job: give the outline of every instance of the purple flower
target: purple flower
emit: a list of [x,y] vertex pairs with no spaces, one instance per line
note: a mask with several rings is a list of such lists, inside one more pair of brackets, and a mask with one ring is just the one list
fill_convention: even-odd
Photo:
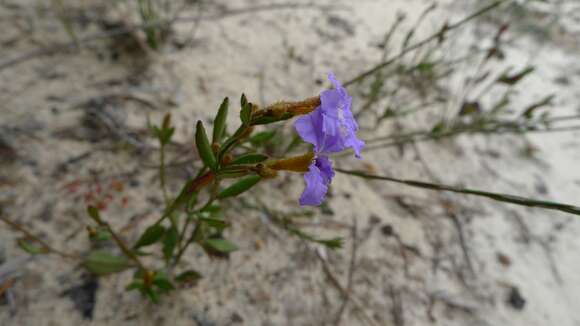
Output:
[[307,172],[304,176],[306,187],[300,198],[300,204],[315,206],[320,205],[324,199],[331,181],[335,174],[332,168],[332,163],[326,154],[340,152],[350,147],[354,150],[357,158],[361,158],[360,153],[365,143],[356,137],[358,126],[351,111],[352,98],[332,73],[327,76],[335,88],[323,91],[320,96],[321,105],[307,115],[300,117],[294,125],[298,133],[304,141],[314,145],[314,159]]
[[356,137],[358,126],[351,111],[352,98],[332,73],[327,76],[336,89],[324,90],[320,96],[321,105],[309,114],[301,117],[295,122],[295,128],[304,141],[313,144],[315,153],[333,153],[342,151],[349,147],[355,151],[355,155],[360,159],[360,152],[365,143]]
[[309,167],[309,171],[304,176],[306,183],[306,187],[300,198],[299,202],[303,206],[309,205],[310,206],[317,206],[321,204],[325,197],[330,183],[335,174],[332,168],[332,163],[328,157],[324,156],[319,156],[313,160],[313,162]]

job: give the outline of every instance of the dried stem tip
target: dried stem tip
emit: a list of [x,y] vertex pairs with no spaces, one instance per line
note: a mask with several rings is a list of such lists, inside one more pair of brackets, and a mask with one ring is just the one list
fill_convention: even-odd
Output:
[[264,115],[269,116],[280,117],[287,113],[289,113],[295,116],[307,114],[315,110],[320,104],[320,98],[321,97],[317,96],[306,99],[302,101],[294,102],[278,102],[271,105],[264,110]]
[[314,158],[314,152],[310,152],[303,155],[289,158],[272,161],[267,164],[268,167],[274,170],[281,170],[297,172],[307,172]]

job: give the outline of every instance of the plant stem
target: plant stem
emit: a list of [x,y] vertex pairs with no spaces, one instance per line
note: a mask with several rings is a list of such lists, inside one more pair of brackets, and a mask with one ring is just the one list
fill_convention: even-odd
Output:
[[144,265],[140,260],[129,248],[116,232],[113,229],[108,222],[102,220],[101,218],[90,215],[96,223],[102,227],[106,228],[108,232],[112,235],[113,239],[117,245],[121,250],[129,259],[133,260],[140,269],[144,271],[148,271],[147,270]]
[[180,249],[174,260],[173,266],[176,266],[180,261],[184,253],[189,245],[194,242],[195,239],[197,235],[199,228],[201,224],[199,221],[195,226],[190,236],[186,242]]
[[166,176],[165,155],[165,145],[161,143],[160,150],[160,164],[159,171],[160,185],[162,189],[164,199],[166,208],[167,209],[169,205],[169,199],[166,186]]
[[553,210],[557,210],[575,215],[580,215],[580,207],[555,202],[539,200],[517,196],[506,194],[490,192],[444,185],[412,180],[402,179],[384,176],[370,175],[360,171],[355,171],[340,169],[334,169],[338,172],[345,174],[361,177],[367,179],[380,180],[387,181],[419,188],[438,191],[445,191],[463,194],[473,195],[488,198],[494,200],[522,206],[532,207],[536,207]]
[[[215,179],[211,191],[210,196],[205,204],[199,209],[194,212],[196,213],[201,213],[210,206],[214,202],[217,197],[217,195],[219,188],[219,179]],[[186,242],[180,249],[180,250],[176,256],[173,266],[178,264],[182,256],[186,250],[189,245],[195,240],[196,235],[201,223],[199,221],[192,232],[190,238]],[[185,228],[182,232],[185,233]],[[181,238],[180,241],[181,243]]]
[[22,233],[29,239],[33,240],[38,243],[46,250],[67,259],[79,259],[80,257],[75,254],[71,254],[63,252],[52,247],[47,243],[43,240],[38,237],[27,230],[21,225],[11,220],[4,216],[0,215],[0,220],[18,231]]
[[204,187],[208,184],[214,179],[215,175],[210,171],[192,180],[187,182],[186,186],[185,186],[180,194],[169,206],[162,215],[153,225],[157,225],[164,221],[168,217],[188,198],[188,196],[198,191]]

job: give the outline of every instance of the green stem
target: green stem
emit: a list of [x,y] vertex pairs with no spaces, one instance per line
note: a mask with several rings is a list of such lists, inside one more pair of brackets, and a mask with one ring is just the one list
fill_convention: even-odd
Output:
[[345,174],[361,177],[366,179],[387,181],[419,188],[438,191],[445,191],[463,194],[473,195],[488,198],[494,200],[522,206],[544,208],[542,209],[556,210],[576,215],[580,215],[580,207],[555,202],[539,200],[517,196],[506,194],[483,191],[456,187],[419,181],[395,178],[391,177],[383,176],[370,175],[360,171],[355,171],[340,169],[334,169],[338,172]]
[[165,151],[165,145],[161,143],[160,150],[160,164],[159,171],[160,185],[162,189],[164,199],[166,208],[167,209],[169,205],[169,198],[166,186],[166,178]]
[[139,268],[144,271],[148,271],[147,270],[144,265],[140,260],[134,253],[125,243],[120,237],[113,229],[110,224],[104,221],[100,218],[89,215],[97,224],[107,229],[107,230],[111,235],[113,239],[122,252],[130,259],[134,261]]
[[191,235],[190,236],[186,242],[183,247],[181,247],[178,253],[175,258],[173,265],[174,266],[176,266],[180,261],[183,255],[190,244],[194,242],[201,224],[199,221],[198,223],[196,223],[195,227],[192,231]]
[[194,179],[187,182],[183,188],[181,193],[173,201],[165,211],[161,217],[153,224],[157,225],[162,222],[168,217],[189,198],[190,195],[198,191],[206,185],[207,185],[208,180],[213,180],[214,176],[213,172],[208,172]]
[[[190,238],[186,242],[180,249],[174,261],[173,265],[176,266],[180,261],[182,256],[186,250],[194,241],[198,231],[201,223],[200,224],[199,220],[192,232]],[[210,206],[214,202],[217,197],[217,193],[219,189],[219,179],[215,179],[211,191],[210,196],[205,204],[199,209],[194,212],[198,213],[202,212]],[[182,238],[185,233],[185,226],[180,239],[180,243],[182,242]],[[185,223],[187,227],[187,225],[190,220]]]
[[42,246],[46,251],[56,254],[64,258],[71,259],[79,259],[79,256],[63,252],[52,247],[46,242],[30,232],[25,228],[21,225],[11,220],[4,216],[0,216],[0,220],[2,221],[16,230],[24,234],[27,238],[36,242]]

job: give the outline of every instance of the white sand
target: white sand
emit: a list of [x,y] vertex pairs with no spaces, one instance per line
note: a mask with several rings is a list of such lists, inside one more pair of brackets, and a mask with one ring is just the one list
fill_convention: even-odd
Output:
[[[347,325],[580,325],[580,218],[561,213],[506,205],[481,199],[425,191],[338,175],[332,185],[333,196],[328,202],[334,215],[316,214],[309,232],[328,237],[339,235],[346,238],[344,250],[329,252],[291,237],[270,224],[263,214],[235,206],[226,213],[234,223],[229,235],[242,248],[227,261],[211,261],[197,248],[188,252],[186,262],[206,275],[197,287],[175,293],[160,305],[151,305],[135,293],[123,291],[132,276],[129,272],[101,279],[92,320],[85,320],[64,291],[81,283],[82,270],[54,256],[37,258],[17,269],[13,305],[0,305],[0,325],[317,325],[334,323],[344,300],[325,273],[315,251],[328,258],[328,267],[345,288],[351,259],[351,225],[355,219],[359,240],[350,299],[340,323]],[[89,245],[84,228],[88,222],[83,202],[63,190],[63,185],[77,178],[90,179],[90,171],[98,171],[102,178],[139,170],[138,185],[126,189],[130,207],[123,209],[118,201],[107,209],[106,216],[117,229],[127,225],[132,217],[143,215],[148,222],[154,220],[162,208],[154,170],[141,167],[156,164],[156,155],[134,156],[122,149],[101,152],[61,173],[56,171],[60,163],[103,145],[86,142],[87,132],[79,126],[82,110],[74,107],[102,94],[131,94],[152,102],[160,110],[151,110],[137,102],[122,100],[108,110],[126,118],[127,125],[135,130],[144,128],[148,114],[154,122],[169,110],[177,126],[177,140],[191,146],[194,121],[211,119],[224,95],[236,101],[242,91],[258,103],[310,97],[323,88],[314,82],[331,70],[344,81],[379,61],[380,53],[376,46],[392,23],[398,10],[408,14],[406,28],[429,3],[417,0],[316,1],[333,9],[300,8],[269,10],[204,20],[196,27],[189,23],[175,25],[181,40],[192,39],[193,46],[180,51],[169,49],[156,57],[138,87],[125,82],[132,73],[126,63],[98,59],[96,52],[109,56],[103,43],[92,43],[91,49],[40,57],[0,72],[0,125],[22,129],[7,133],[20,157],[17,163],[1,166],[0,202],[7,215],[45,237],[54,247],[69,251],[87,252]],[[422,158],[440,181],[494,191],[580,204],[575,133],[533,135],[526,139],[515,136],[464,136],[455,141],[418,144]],[[575,114],[580,98],[579,36],[572,29],[541,45],[522,32],[510,34],[514,41],[507,49],[505,66],[535,65],[538,71],[520,86],[514,107],[524,107],[552,92],[558,92],[554,115]],[[35,8],[36,1],[10,1],[21,9],[0,8],[1,42],[13,42],[2,46],[0,61],[68,38],[58,21]],[[342,158],[335,163],[342,167],[375,168],[377,173],[426,180],[429,176],[410,146],[402,157],[395,148],[367,153],[362,162]],[[281,211],[298,211],[297,199],[303,186],[301,176],[282,176],[253,192]],[[448,18],[454,21],[473,9],[473,3],[440,1],[441,8],[425,22],[416,40],[433,32]],[[27,255],[14,245],[18,235],[1,226],[0,231],[0,255],[7,263]],[[473,27],[462,32],[449,51],[463,51],[475,41]],[[505,303],[512,287],[517,287],[526,302],[521,311]],[[407,121],[409,130],[430,127],[437,114]],[[228,8],[246,8],[266,1],[219,1]],[[520,153],[528,143],[538,149],[534,160],[522,158]],[[123,235],[134,240],[145,226],[142,222]],[[468,261],[452,216],[456,217],[465,239]],[[171,175],[172,190],[176,192],[184,175]],[[459,78],[446,85],[452,94],[461,90]],[[99,31],[93,23],[78,34],[85,35]],[[172,159],[192,159],[192,152],[171,155]],[[414,209],[408,210],[394,201],[398,196]],[[490,37],[494,30],[487,24],[479,30]],[[398,237],[382,234],[388,224]],[[565,86],[554,81],[564,75],[570,80]],[[230,110],[230,127],[236,123],[236,111]],[[190,10],[185,16],[196,17],[198,11]],[[391,125],[376,133],[389,134]],[[509,263],[499,263],[500,253]],[[205,9],[214,12],[216,7],[209,4]],[[545,184],[547,194],[537,192]]]

